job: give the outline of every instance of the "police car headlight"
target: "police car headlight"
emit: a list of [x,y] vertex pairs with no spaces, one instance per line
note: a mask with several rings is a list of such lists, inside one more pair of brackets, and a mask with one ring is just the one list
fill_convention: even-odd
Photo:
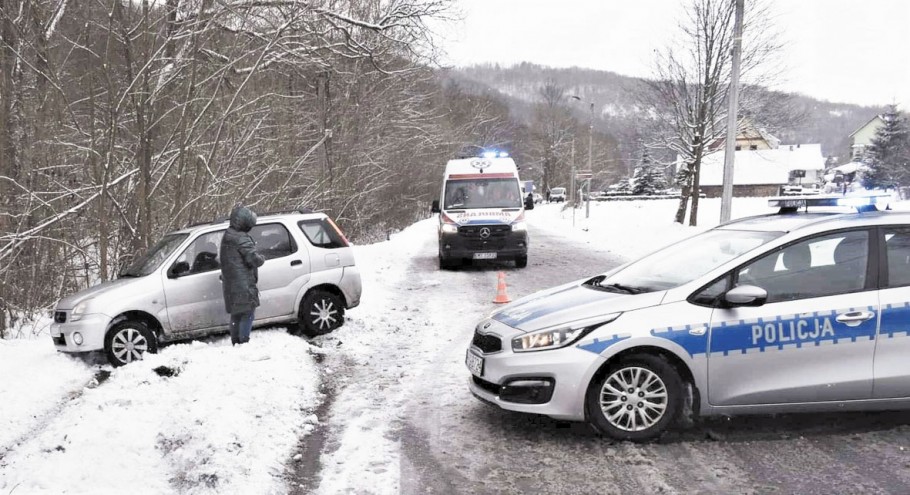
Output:
[[80,320],[85,313],[88,305],[88,301],[83,301],[75,306],[70,316],[69,321],[76,321]]
[[527,231],[527,223],[523,221],[519,221],[521,222],[516,222],[512,224],[512,231],[515,232],[520,232]]
[[458,226],[454,224],[445,223],[444,225],[443,223],[441,229],[443,233],[457,233],[458,231]]
[[512,339],[512,351],[517,352],[523,352],[556,349],[570,345],[604,324],[614,321],[622,313],[615,313],[608,315],[578,321],[567,325],[532,332]]

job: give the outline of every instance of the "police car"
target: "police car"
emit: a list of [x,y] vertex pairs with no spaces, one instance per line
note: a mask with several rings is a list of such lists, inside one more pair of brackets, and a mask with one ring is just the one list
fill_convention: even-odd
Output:
[[[477,398],[509,410],[547,415],[557,419],[587,421],[599,431],[615,438],[637,441],[658,437],[688,407],[699,415],[910,408],[910,212],[878,211],[887,197],[792,196],[770,199],[781,213],[735,220],[670,246],[610,272],[543,291],[518,300],[478,323],[466,356],[470,389]],[[855,206],[851,209],[815,211],[814,206]]]

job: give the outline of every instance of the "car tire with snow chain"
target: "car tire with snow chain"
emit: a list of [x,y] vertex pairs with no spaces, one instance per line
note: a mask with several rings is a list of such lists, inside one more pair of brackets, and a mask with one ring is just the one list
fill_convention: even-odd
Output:
[[670,363],[658,356],[647,354],[635,354],[623,358],[610,365],[608,369],[591,383],[586,398],[586,411],[588,420],[596,430],[603,434],[620,440],[645,441],[659,437],[673,422],[678,415],[683,401],[684,386],[679,374]]
[[312,291],[305,296],[301,305],[298,324],[300,332],[309,338],[328,333],[340,327],[344,321],[344,308],[341,298],[334,294],[324,291]]
[[115,368],[143,358],[145,353],[157,353],[157,338],[144,322],[136,320],[125,320],[113,326],[107,333],[104,340],[104,349],[108,360]]

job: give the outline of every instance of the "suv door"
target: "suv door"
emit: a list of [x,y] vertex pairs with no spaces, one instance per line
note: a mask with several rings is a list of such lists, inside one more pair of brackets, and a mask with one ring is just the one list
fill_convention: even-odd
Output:
[[884,398],[910,397],[910,337],[910,307],[910,227],[885,227],[879,230],[879,239],[883,246],[882,253],[880,304],[881,316],[880,329],[876,344],[874,364],[874,381],[873,398]]
[[230,317],[225,310],[221,280],[219,249],[220,243],[225,231],[220,230],[198,235],[168,269],[163,283],[167,307],[168,319],[173,332],[181,334],[207,329],[223,329],[229,327]]
[[256,309],[255,318],[261,320],[272,318],[296,316],[296,298],[304,284],[308,282],[310,277],[310,261],[306,249],[299,245],[282,223],[266,223],[255,226],[249,233],[256,243],[257,252],[265,257],[266,261],[259,269],[258,287],[260,294],[260,307]]
[[713,315],[708,363],[709,400],[712,405],[732,405],[789,403],[867,399],[872,396],[873,360],[878,318],[877,267],[869,267],[870,231],[864,229],[825,234],[801,240],[773,251],[750,262],[734,272],[735,285],[755,285],[768,292],[767,302],[760,307],[717,308]]

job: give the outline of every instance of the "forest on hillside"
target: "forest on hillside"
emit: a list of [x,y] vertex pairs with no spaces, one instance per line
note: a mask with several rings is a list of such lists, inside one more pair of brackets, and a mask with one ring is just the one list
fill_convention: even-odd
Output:
[[[523,63],[515,65],[480,64],[455,70],[452,76],[475,91],[500,95],[509,105],[518,120],[528,120],[540,98],[540,88],[549,82],[564,89],[567,94],[580,96],[583,101],[595,103],[595,129],[599,132],[613,137],[618,141],[621,151],[620,163],[626,168],[621,172],[630,176],[641,157],[641,145],[650,141],[647,112],[641,106],[641,90],[646,83],[644,79],[617,74],[612,72],[581,68],[552,68],[530,63]],[[756,116],[769,133],[777,137],[785,144],[821,143],[823,155],[834,157],[842,162],[849,161],[850,151],[849,135],[876,115],[884,112],[884,107],[871,107],[820,100],[804,95],[758,88],[748,88],[758,94],[755,98],[771,106],[786,106],[795,119],[789,119],[782,125],[761,120],[761,116]],[[567,100],[566,105],[580,122],[588,119],[587,108]],[[766,113],[772,113],[777,110],[772,108]]]

